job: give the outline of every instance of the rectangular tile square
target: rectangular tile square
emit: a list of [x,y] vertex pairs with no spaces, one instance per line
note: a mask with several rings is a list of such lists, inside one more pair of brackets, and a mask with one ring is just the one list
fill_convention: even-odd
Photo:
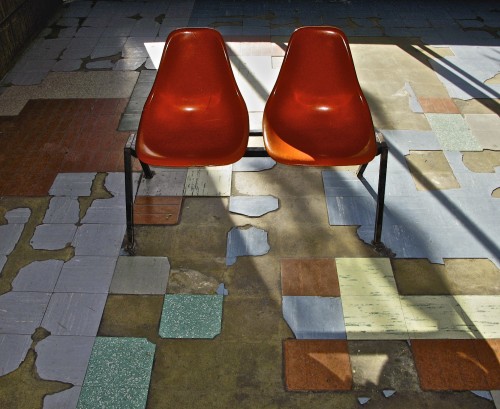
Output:
[[0,334],[10,334],[29,335],[33,334],[36,328],[40,326],[51,297],[51,293],[33,292],[9,292],[0,296]]
[[282,296],[313,296],[336,297],[340,296],[340,292],[338,280],[336,264],[334,259],[281,259],[281,274]]
[[399,297],[395,296],[342,296],[342,304],[347,335],[347,339],[358,340],[402,339],[408,339],[408,332]]
[[388,258],[337,258],[336,260],[341,296],[397,296],[398,292],[390,261]]
[[284,351],[285,381],[287,390],[296,391],[321,391],[350,390],[352,387],[352,373],[350,363],[348,350],[346,341],[330,340],[285,340],[283,344]]
[[54,289],[64,263],[60,260],[46,260],[44,261],[35,261],[20,269],[12,284],[13,291],[52,292]]
[[75,248],[75,255],[103,256],[108,257],[118,256],[124,236],[126,228],[125,224],[121,225],[117,224],[82,224],[78,229],[73,240],[73,245]]
[[493,339],[494,338],[500,338],[500,297],[497,295],[463,295],[459,296],[455,296],[456,301],[467,318],[467,320],[473,323],[474,327],[479,333],[481,338]]
[[138,196],[134,203],[134,224],[157,225],[173,225],[178,224],[182,206],[182,196],[173,197],[153,196]]
[[454,151],[480,151],[482,149],[478,142],[471,133],[463,117],[458,114],[434,114],[430,113],[425,115],[430,124],[443,149],[443,150]]
[[189,168],[187,175],[184,190],[184,196],[230,196],[231,190],[232,164],[227,166],[223,166],[199,168]]
[[494,114],[466,114],[465,119],[472,133],[483,149],[494,150],[500,150],[500,119],[498,115]]
[[458,108],[455,104],[452,99],[448,98],[433,98],[419,97],[418,99],[422,108],[425,113],[440,113],[459,114],[460,112]]
[[221,331],[223,295],[200,295],[178,294],[167,294],[165,297],[159,332],[161,338],[203,338],[210,339],[216,337]]
[[136,196],[182,196],[184,191],[184,187],[186,180],[188,169],[182,168],[161,168],[153,167],[151,168],[155,173],[152,179],[142,179]]

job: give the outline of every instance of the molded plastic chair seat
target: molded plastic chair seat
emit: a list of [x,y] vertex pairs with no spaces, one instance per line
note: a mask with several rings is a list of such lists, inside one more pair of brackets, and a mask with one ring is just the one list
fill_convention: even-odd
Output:
[[265,147],[270,156],[278,162],[293,165],[328,166],[365,164],[372,160],[377,152],[376,139],[369,108],[359,85],[347,39],[343,32],[333,27],[304,27],[296,30],[292,35],[277,81],[265,107],[263,122],[263,128]]
[[208,28],[186,28],[173,31],[167,38],[155,82],[145,104],[137,134],[136,151],[138,159],[145,164],[160,166],[195,166],[224,165],[234,163],[244,155],[248,143],[249,129],[248,111],[235,81],[223,39],[218,31]]

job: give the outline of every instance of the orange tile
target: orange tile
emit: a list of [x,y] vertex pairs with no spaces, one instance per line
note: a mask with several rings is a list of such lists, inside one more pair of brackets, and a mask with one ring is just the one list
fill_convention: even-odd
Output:
[[160,197],[156,196],[152,197],[142,196],[136,198],[134,205],[134,224],[155,225],[173,225],[178,224],[180,218],[180,214],[182,206],[182,197]]
[[335,259],[281,259],[281,273],[282,295],[287,296],[317,296],[336,297],[340,296],[340,292]]
[[446,98],[424,98],[420,97],[419,101],[422,108],[425,113],[460,113],[459,109],[455,104],[452,99]]
[[499,385],[499,343],[482,340],[412,340],[412,348],[422,389],[427,390],[488,390],[497,389]]
[[331,340],[298,340],[290,339],[284,341],[283,345],[284,351],[285,383],[288,390],[300,391],[321,391],[348,390],[352,389],[352,373],[348,351],[347,341]]

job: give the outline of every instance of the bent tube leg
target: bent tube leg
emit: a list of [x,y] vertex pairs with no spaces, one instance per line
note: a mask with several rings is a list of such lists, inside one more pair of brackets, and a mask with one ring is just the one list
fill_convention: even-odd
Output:
[[146,179],[150,179],[153,178],[154,174],[149,165],[140,161],[141,166],[143,170],[144,176]]
[[126,232],[127,236],[127,248],[132,249],[134,245],[134,228],[133,205],[133,190],[132,167],[132,151],[129,145],[124,148],[124,161],[125,183],[125,192],[126,210],[127,228]]
[[356,176],[360,179],[362,178],[366,169],[368,165],[369,164],[364,164],[359,166],[357,172],[356,171]]
[[387,144],[383,142],[379,144],[380,163],[379,176],[379,180],[377,196],[377,203],[375,224],[375,228],[373,244],[378,246],[381,242],[382,231],[383,221],[383,217],[385,197],[386,182],[387,172],[388,148]]

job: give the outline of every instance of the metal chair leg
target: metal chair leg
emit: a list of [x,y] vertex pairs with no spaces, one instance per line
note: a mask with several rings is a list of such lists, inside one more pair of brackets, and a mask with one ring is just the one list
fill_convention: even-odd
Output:
[[125,146],[124,151],[124,162],[125,184],[126,217],[127,225],[126,236],[127,234],[127,241],[126,246],[127,250],[132,251],[134,247],[135,242],[134,233],[133,196],[132,162],[132,147],[129,140]]
[[357,172],[356,171],[356,176],[360,179],[362,178],[366,169],[368,165],[369,164],[364,164],[359,166]]
[[376,212],[375,225],[374,238],[373,243],[376,247],[382,245],[381,241],[383,221],[383,217],[385,197],[386,180],[387,172],[388,148],[387,144],[383,141],[379,143],[378,154],[380,154],[380,158],[379,179],[377,195],[377,205]]

